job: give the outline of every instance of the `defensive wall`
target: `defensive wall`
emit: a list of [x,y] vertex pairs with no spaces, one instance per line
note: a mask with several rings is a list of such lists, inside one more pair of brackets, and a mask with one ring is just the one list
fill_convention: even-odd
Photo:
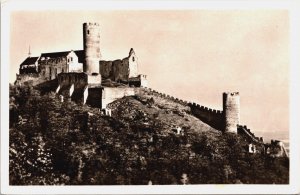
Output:
[[150,88],[141,88],[140,90],[148,93],[162,98],[182,105],[190,108],[190,114],[191,114],[216,129],[223,131],[224,129],[224,118],[223,111],[219,110],[212,109],[204,106],[198,105],[200,104],[185,101],[163,93],[161,93],[157,91]]
[[250,129],[248,129],[246,125],[242,126],[243,125],[238,125],[237,130],[238,134],[243,136],[244,137],[245,137],[248,142],[256,143],[263,142],[263,138],[261,137],[257,137],[253,134],[255,133],[252,133]]
[[107,105],[112,102],[125,96],[134,96],[136,92],[136,90],[135,88],[127,87],[104,87],[102,93],[102,108],[106,108]]
[[18,74],[16,75],[16,79],[15,84],[20,85],[24,83],[24,84],[29,83],[33,84],[31,85],[36,85],[41,83],[45,81],[44,80],[40,78],[40,77],[38,73],[29,73],[25,74]]

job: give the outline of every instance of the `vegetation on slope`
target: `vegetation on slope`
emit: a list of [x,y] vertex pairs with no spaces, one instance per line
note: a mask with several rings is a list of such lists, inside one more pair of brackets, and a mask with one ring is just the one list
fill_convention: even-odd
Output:
[[[109,105],[112,110],[112,117],[102,115],[98,109],[77,105],[70,101],[60,102],[54,93],[42,95],[31,87],[24,87],[10,86],[10,118],[9,177],[11,185],[126,185],[155,184],[191,184],[246,183],[275,184],[288,183],[289,163],[288,158],[272,158],[259,154],[248,154],[244,147],[246,143],[235,134],[219,132],[189,114],[189,109],[179,104],[164,100],[149,94],[123,98]],[[177,133],[178,128],[182,129],[181,133]]]

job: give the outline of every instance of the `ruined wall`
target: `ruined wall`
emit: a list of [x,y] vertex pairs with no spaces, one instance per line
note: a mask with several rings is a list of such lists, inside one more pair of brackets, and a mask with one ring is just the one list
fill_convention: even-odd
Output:
[[124,63],[128,63],[129,69],[129,78],[136,77],[138,76],[138,60],[137,56],[136,56],[134,51],[133,48],[131,48],[129,53],[128,57],[123,59]]
[[45,80],[52,80],[56,78],[58,74],[66,72],[68,72],[67,62],[67,58],[65,57],[61,57],[57,58],[43,59],[39,60],[39,69],[40,77]]
[[225,124],[224,130],[227,131],[237,133],[237,126],[239,125],[240,119],[240,99],[238,91],[233,93],[223,93],[223,108],[225,121],[224,126]]
[[135,90],[134,88],[126,87],[119,88],[105,87],[104,89],[103,87],[102,98],[102,108],[106,108],[107,104],[111,103],[112,102],[125,96],[134,96],[135,94]]
[[116,60],[112,62],[113,77],[112,75],[112,77],[114,81],[128,81],[129,75],[129,67],[128,63],[125,62],[127,61],[121,60]]
[[102,60],[98,63],[100,63],[100,73],[103,78],[110,79],[112,80],[113,78],[112,79],[113,75],[112,66],[112,61],[102,61]]
[[110,79],[114,81],[127,81],[131,78],[138,77],[138,62],[135,53],[131,47],[130,53],[129,51],[129,56],[124,58],[121,61],[120,59],[112,61],[100,61],[100,72],[103,78]]
[[37,73],[29,73],[27,74],[22,74],[16,75],[16,79],[15,83],[16,85],[29,84],[36,85],[43,82],[44,80],[40,78],[39,74]]
[[99,62],[101,57],[100,48],[100,27],[98,23],[84,23],[83,26],[83,42],[84,48],[85,58],[83,66],[83,71],[89,74],[95,73],[99,73]]

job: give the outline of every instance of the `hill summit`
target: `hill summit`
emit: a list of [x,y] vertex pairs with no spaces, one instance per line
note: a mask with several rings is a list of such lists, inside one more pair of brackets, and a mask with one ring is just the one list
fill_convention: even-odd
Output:
[[62,103],[57,95],[51,92],[43,95],[32,87],[26,87],[10,86],[10,185],[134,185],[157,184],[262,184],[285,184],[289,182],[289,159],[285,157],[277,157],[263,153],[264,143],[256,144],[256,152],[251,152],[248,139],[240,134],[217,130],[193,115],[191,105],[170,100],[148,90],[142,90],[134,96],[120,98],[106,106],[110,111],[105,114],[100,109],[77,104],[67,99]]

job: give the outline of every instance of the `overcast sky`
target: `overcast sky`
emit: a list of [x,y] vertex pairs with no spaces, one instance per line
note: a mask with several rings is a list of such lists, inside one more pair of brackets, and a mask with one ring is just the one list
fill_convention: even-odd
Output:
[[44,52],[50,52],[83,49],[82,26],[83,22],[100,22],[101,38],[101,51],[103,60],[112,60],[126,57],[131,47],[134,48],[139,61],[139,72],[148,75],[149,87],[162,92],[215,109],[222,109],[222,93],[228,91],[239,91],[241,100],[241,124],[246,125],[254,132],[265,131],[288,131],[288,110],[289,33],[289,21],[288,12],[280,10],[240,11],[212,11],[206,10],[188,11],[155,11],[73,11],[13,12],[11,16],[10,82],[14,81],[19,65],[27,56],[29,44],[31,48],[32,56],[37,56]]

